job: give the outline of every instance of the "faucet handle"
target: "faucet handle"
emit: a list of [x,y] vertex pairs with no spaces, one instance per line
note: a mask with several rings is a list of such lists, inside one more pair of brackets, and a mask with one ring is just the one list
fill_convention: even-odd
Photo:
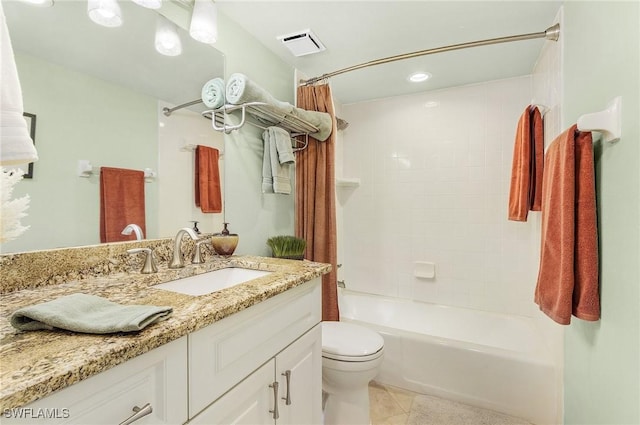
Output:
[[194,256],[193,254],[192,264],[200,264],[204,262],[204,261],[202,257],[201,245],[203,244],[208,245],[211,243],[207,240],[203,240],[196,241],[195,245]]
[[127,253],[132,254],[141,253],[145,253],[145,259],[143,267],[141,271],[142,274],[146,274],[155,273],[158,271],[155,261],[153,252],[151,248],[135,248],[127,251]]

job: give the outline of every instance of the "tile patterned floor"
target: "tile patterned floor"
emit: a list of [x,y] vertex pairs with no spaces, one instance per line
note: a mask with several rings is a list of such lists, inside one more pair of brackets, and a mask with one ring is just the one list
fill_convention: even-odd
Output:
[[522,419],[506,415],[500,413],[430,396],[415,393],[395,387],[382,385],[373,381],[369,384],[371,421],[372,425],[531,425],[530,423]]

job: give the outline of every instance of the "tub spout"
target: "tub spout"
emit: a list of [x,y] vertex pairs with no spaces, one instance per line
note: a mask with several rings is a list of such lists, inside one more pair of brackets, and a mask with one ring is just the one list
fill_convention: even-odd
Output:
[[194,231],[190,228],[185,227],[180,229],[177,233],[174,242],[173,252],[171,261],[168,267],[174,269],[184,267],[184,262],[182,257],[181,244],[182,239],[185,233],[193,240],[198,240],[198,237]]

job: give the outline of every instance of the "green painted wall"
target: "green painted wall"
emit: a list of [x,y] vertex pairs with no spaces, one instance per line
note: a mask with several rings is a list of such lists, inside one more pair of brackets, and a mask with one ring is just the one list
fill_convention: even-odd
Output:
[[640,423],[640,206],[640,66],[640,11],[638,2],[565,2],[563,35],[564,41],[564,126],[569,127],[581,114],[602,110],[613,97],[622,95],[623,127],[621,140],[614,144],[596,145],[596,163],[600,250],[602,316],[600,322],[585,322],[574,318],[565,335],[565,424],[636,424]]
[[[263,130],[246,124],[242,129],[232,133],[225,138],[225,162],[227,166],[225,170],[226,199],[225,218],[230,224],[231,230],[240,234],[239,254],[271,255],[270,249],[266,245],[266,240],[271,236],[282,234],[294,234],[294,195],[261,194],[263,142],[261,136]],[[225,54],[227,77],[236,72],[243,73],[273,94],[277,98],[284,101],[293,102],[294,88],[294,69],[286,64],[236,24],[220,16],[220,40],[215,46]]]

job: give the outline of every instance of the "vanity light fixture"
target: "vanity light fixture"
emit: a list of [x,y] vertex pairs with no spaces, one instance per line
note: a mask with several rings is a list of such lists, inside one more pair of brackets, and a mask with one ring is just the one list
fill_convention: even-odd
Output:
[[432,76],[428,73],[424,72],[417,72],[408,77],[409,81],[417,83],[419,82],[423,82],[429,79]]
[[158,14],[155,38],[155,48],[160,53],[167,56],[176,56],[182,54],[182,47],[180,38],[177,32],[176,25],[163,16]]
[[53,6],[53,0],[20,0],[21,2],[26,3],[33,6],[44,7],[49,7]]
[[143,7],[151,9],[157,9],[161,8],[162,4],[162,0],[131,0],[135,3]]
[[122,19],[121,10],[117,0],[88,0],[88,14],[92,21],[100,25],[107,27],[118,27],[122,25]]
[[212,0],[195,0],[191,20],[189,31],[191,37],[200,42],[208,44],[216,43],[218,34],[217,23],[217,7]]

